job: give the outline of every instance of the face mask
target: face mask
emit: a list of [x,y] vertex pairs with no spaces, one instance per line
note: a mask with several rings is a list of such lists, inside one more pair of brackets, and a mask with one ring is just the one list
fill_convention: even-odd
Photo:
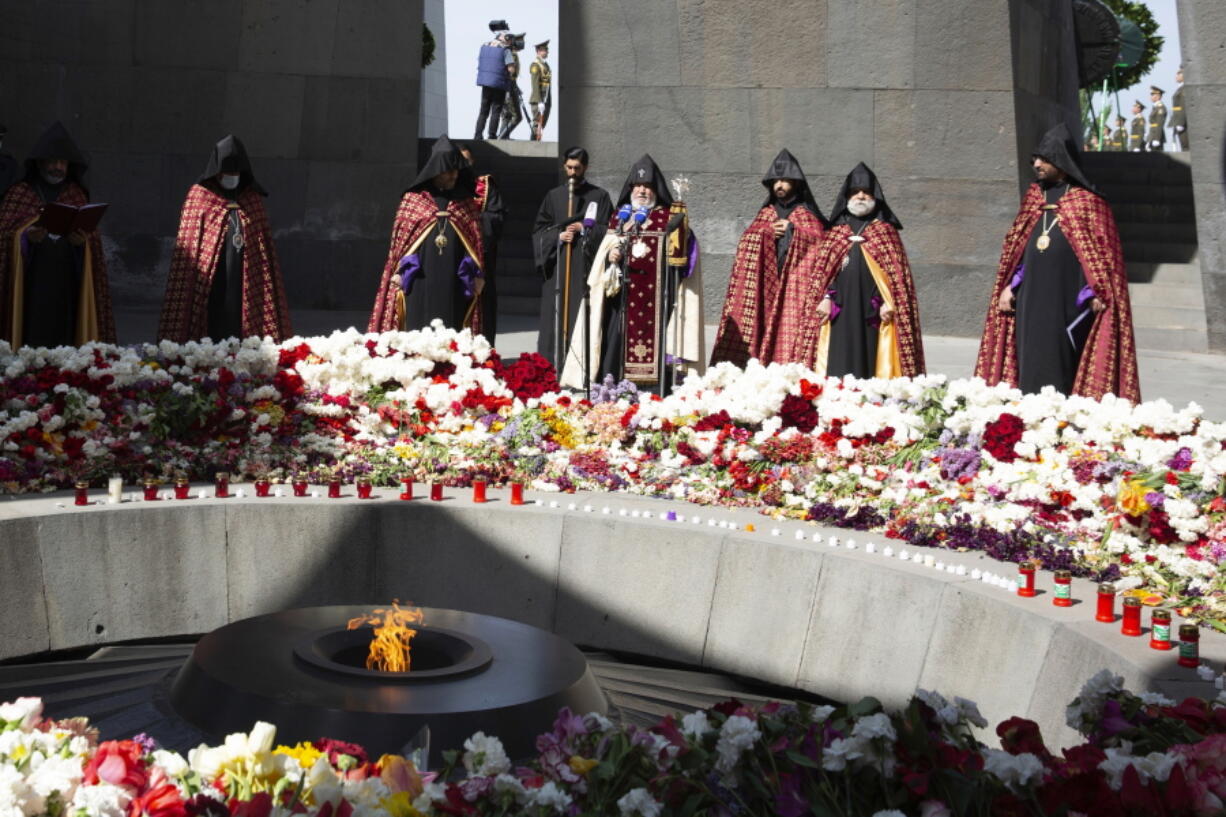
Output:
[[222,174],[220,178],[219,183],[222,188],[228,190],[233,190],[237,188],[240,182],[241,176],[239,175]]

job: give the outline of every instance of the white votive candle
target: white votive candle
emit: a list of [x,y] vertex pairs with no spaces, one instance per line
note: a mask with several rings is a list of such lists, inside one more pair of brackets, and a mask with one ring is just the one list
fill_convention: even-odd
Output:
[[122,492],[123,488],[122,476],[114,475],[109,478],[108,483],[108,498],[110,503],[116,504],[122,502],[123,498]]

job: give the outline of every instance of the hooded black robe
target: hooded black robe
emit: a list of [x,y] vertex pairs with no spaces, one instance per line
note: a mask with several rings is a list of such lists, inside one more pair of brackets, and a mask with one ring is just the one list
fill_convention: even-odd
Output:
[[[208,304],[208,333],[211,338],[243,337],[242,321],[243,299],[243,250],[241,239],[236,243],[234,237],[242,235],[242,226],[238,208],[230,211],[223,240],[224,250],[209,293]],[[198,184],[231,201],[235,201],[241,193],[249,189],[267,197],[267,191],[255,180],[245,148],[237,137],[229,134],[215,145],[205,170],[197,180]],[[226,190],[215,179],[220,173],[240,173],[240,182],[234,190]]]
[[[832,301],[840,307],[838,315],[831,321],[829,353],[826,372],[827,376],[842,376],[848,373],[860,378],[874,377],[876,367],[879,312],[881,295],[865,260],[861,245],[853,242],[847,256],[847,262],[834,281]],[[879,219],[901,230],[901,224],[890,208],[875,173],[861,162],[845,180],[832,210],[833,224],[846,224],[856,236],[872,221]],[[853,216],[847,208],[852,190],[867,189],[876,201],[875,210],[863,219]]]
[[[804,172],[795,156],[786,149],[782,149],[761,181],[768,193],[762,207],[773,205],[777,218],[786,219],[797,206],[807,207],[826,227],[827,223],[818,206],[813,195]],[[783,179],[790,180],[796,185],[794,190],[795,196],[786,204],[776,201],[773,192],[773,182]],[[792,224],[788,224],[783,236],[776,241],[777,269],[782,269],[790,244],[793,232]]]
[[[1037,247],[1045,231],[1043,218],[1031,233],[1024,252],[1022,281],[1015,287],[1016,341],[1019,389],[1034,394],[1050,384],[1063,394],[1071,394],[1081,355],[1092,324],[1092,313],[1081,316],[1091,309],[1088,300],[1078,307],[1078,295],[1087,284],[1081,265],[1055,218],[1055,211],[1045,211],[1049,246],[1042,250]],[[1079,166],[1080,153],[1065,125],[1059,124],[1044,135],[1032,155],[1042,157],[1065,173],[1068,178],[1056,184],[1043,185],[1045,201],[1054,206],[1072,184],[1097,192]]]

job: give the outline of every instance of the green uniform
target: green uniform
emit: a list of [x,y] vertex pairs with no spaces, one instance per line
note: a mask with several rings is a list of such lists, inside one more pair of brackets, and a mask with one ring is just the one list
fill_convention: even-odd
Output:
[[530,83],[531,91],[530,100],[534,138],[538,140],[542,138],[543,131],[550,114],[552,105],[552,95],[551,91],[552,73],[549,65],[545,60],[537,58],[530,67]]
[[1116,152],[1123,152],[1127,150],[1127,135],[1122,125],[1116,128],[1106,140],[1106,150]]
[[1164,151],[1165,139],[1165,128],[1167,113],[1165,105],[1160,100],[1152,103],[1148,119],[1148,127],[1145,138],[1147,148],[1152,151]]
[[1184,151],[1188,151],[1188,141],[1187,120],[1184,105],[1183,86],[1181,85],[1173,92],[1170,124],[1175,133],[1175,137],[1179,143],[1180,149]]
[[1146,127],[1146,123],[1144,117],[1138,113],[1131,121],[1130,126],[1130,136],[1128,146],[1129,152],[1138,152],[1144,150],[1144,142]]

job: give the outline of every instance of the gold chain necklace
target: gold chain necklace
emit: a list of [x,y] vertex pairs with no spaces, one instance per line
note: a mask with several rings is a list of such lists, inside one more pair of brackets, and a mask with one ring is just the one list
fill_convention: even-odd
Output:
[[1055,216],[1049,226],[1047,221],[1048,215],[1048,211],[1056,209],[1057,205],[1047,203],[1047,194],[1045,190],[1044,197],[1045,204],[1042,207],[1042,220],[1043,224],[1041,234],[1036,242],[1037,249],[1041,252],[1045,251],[1050,245],[1051,241],[1049,234],[1052,229],[1055,228],[1059,221],[1059,215]]

